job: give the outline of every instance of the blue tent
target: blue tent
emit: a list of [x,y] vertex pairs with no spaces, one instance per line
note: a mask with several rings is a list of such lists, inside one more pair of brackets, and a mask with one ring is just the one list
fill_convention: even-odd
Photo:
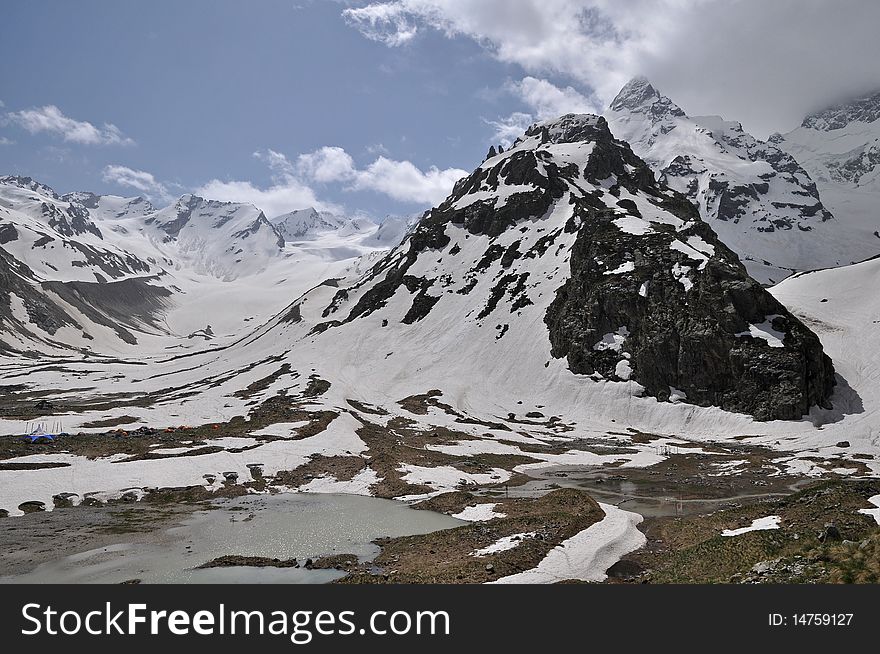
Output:
[[24,436],[24,440],[33,443],[50,442],[54,442],[56,436],[49,434],[32,434]]
[[28,434],[23,437],[24,440],[30,443],[45,443],[54,442],[56,435],[48,433],[41,426],[36,428]]

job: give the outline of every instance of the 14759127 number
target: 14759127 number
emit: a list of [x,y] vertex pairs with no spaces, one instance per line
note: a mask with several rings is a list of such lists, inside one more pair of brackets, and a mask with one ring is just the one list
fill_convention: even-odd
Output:
[[797,613],[786,615],[775,613],[769,614],[768,621],[770,626],[850,626],[854,615],[853,613]]

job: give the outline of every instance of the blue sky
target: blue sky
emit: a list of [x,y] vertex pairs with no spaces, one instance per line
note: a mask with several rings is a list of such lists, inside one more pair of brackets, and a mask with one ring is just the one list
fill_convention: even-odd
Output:
[[[50,131],[31,133],[15,122],[0,128],[0,135],[14,142],[0,147],[0,173],[30,175],[64,192],[76,189],[135,194],[137,190],[102,180],[102,171],[111,164],[149,172],[174,196],[215,180],[248,180],[261,189],[272,185],[272,168],[252,153],[271,150],[292,159],[326,146],[343,147],[360,168],[382,156],[395,161],[410,161],[420,169],[473,168],[487,149],[494,130],[482,120],[503,113],[511,99],[497,92],[515,66],[496,61],[471,40],[430,35],[418,48],[392,49],[365,38],[343,20],[339,3],[322,1],[297,6],[288,0],[251,3],[212,0],[117,2],[86,1],[6,3],[0,31],[0,97],[7,113],[54,105],[68,118],[100,126],[109,122],[135,143],[76,143]],[[329,202],[378,214],[419,210],[425,201],[401,202],[379,191],[344,191],[348,185],[316,182],[316,196]]]
[[[138,2],[106,0],[4,2],[0,37],[0,174],[29,175],[63,192],[74,190],[149,196],[159,204],[192,190],[219,199],[254,202],[270,215],[309,205],[376,216],[413,213],[441,201],[459,175],[476,167],[490,144],[513,139],[532,121],[571,111],[600,111],[630,77],[642,73],[691,114],[720,114],[740,121],[758,136],[795,127],[805,113],[848,94],[880,86],[880,48],[873,32],[880,19],[880,3],[867,1],[761,0],[351,0],[154,0]],[[815,43],[835,43],[833,50]]]

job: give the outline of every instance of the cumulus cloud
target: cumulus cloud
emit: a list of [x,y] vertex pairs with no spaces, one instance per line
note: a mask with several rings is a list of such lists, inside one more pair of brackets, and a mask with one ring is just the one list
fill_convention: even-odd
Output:
[[47,105],[42,107],[7,113],[5,117],[6,122],[17,125],[32,134],[47,133],[62,137],[64,141],[87,145],[131,145],[135,142],[123,134],[119,128],[112,124],[106,123],[101,127],[97,127],[90,122],[76,120],[65,115],[57,106]]
[[876,27],[880,22],[880,3],[873,0],[841,0],[833,3],[822,0],[628,0],[480,0],[388,0],[371,2],[344,12],[346,19],[369,38],[393,47],[414,42],[420,32],[433,29],[447,36],[472,38],[501,62],[519,65],[528,75],[568,79],[595,110],[602,110],[631,77],[642,74],[691,114],[718,113],[740,121],[759,135],[796,126],[805,113],[850,95],[880,88],[880,39],[876,39]]
[[508,89],[530,107],[538,120],[546,120],[570,113],[587,113],[601,111],[592,101],[571,86],[561,88],[544,79],[538,79],[529,76],[520,81],[508,84]]
[[337,181],[347,181],[355,177],[355,164],[353,159],[342,147],[323,147],[311,153],[300,155],[297,160],[298,171],[305,176],[319,183],[327,183]]
[[511,82],[505,85],[505,90],[519,100],[529,108],[532,113],[514,112],[506,117],[486,121],[493,129],[493,140],[507,147],[521,135],[533,122],[552,119],[568,113],[580,113],[601,112],[594,102],[571,86],[559,87],[544,79],[528,76],[519,81]]
[[103,170],[102,177],[105,182],[128,188],[133,188],[149,198],[154,198],[165,201],[171,198],[170,194],[166,185],[156,179],[154,175],[148,172],[134,169],[120,165],[108,165]]
[[363,170],[357,171],[352,188],[359,190],[370,190],[382,193],[398,201],[425,204],[440,204],[449,194],[456,181],[468,174],[466,171],[454,168],[442,169],[432,166],[424,172],[409,161],[397,161],[381,156]]
[[213,179],[195,190],[196,194],[214,200],[249,203],[259,208],[270,218],[295,210],[311,207],[321,210],[340,211],[340,206],[320,200],[315,192],[306,182],[299,178],[293,165],[284,154],[269,149],[255,152],[253,156],[267,164],[272,172],[272,182],[269,186],[261,187],[250,181]]
[[342,147],[324,147],[314,152],[298,156],[297,169],[302,175],[313,181],[320,183],[342,182],[346,191],[371,191],[381,193],[398,201],[423,204],[438,204],[447,197],[456,181],[467,174],[464,170],[454,168],[440,169],[434,165],[424,171],[409,161],[400,161],[380,156],[362,170],[356,166],[354,160]]
[[224,181],[215,179],[198,188],[195,192],[211,199],[252,203],[271,217],[297,209],[308,207],[338,212],[344,211],[339,205],[320,199],[313,185],[339,185],[343,191],[367,191],[379,193],[401,202],[423,204],[438,204],[447,197],[456,181],[468,173],[456,168],[440,169],[433,166],[424,171],[409,161],[396,161],[381,155],[365,168],[358,168],[352,156],[340,147],[328,146],[299,156],[293,161],[283,154],[273,150],[257,151],[254,156],[267,164],[272,171],[272,185],[262,188],[249,181]]

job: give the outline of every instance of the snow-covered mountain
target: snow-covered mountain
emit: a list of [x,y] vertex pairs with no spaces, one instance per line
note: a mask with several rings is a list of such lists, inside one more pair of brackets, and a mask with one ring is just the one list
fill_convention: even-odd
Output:
[[527,397],[532,389],[555,388],[560,397],[572,399],[582,393],[650,396],[658,400],[718,406],[762,418],[798,418],[816,404],[825,404],[834,383],[834,372],[816,337],[753,279],[683,195],[657,182],[648,166],[610,132],[605,118],[589,115],[570,115],[534,126],[507,151],[489,157],[470,176],[459,181],[448,199],[424,216],[405,241],[360,278],[312,289],[244,347],[285,346],[296,369],[313,369],[324,379],[352,379],[393,398],[412,394],[414,384],[479,403],[473,395],[491,391],[493,397]]
[[271,222],[285,241],[298,241],[314,237],[320,233],[339,230],[346,225],[346,219],[329,212],[319,211],[313,208],[307,208],[287,213],[274,218]]
[[157,209],[143,198],[125,198],[80,192],[60,196],[52,189],[29,178],[0,177],[0,314],[3,320],[0,339],[9,349],[61,353],[71,348],[94,354],[114,354],[136,349],[143,352],[193,348],[200,342],[233,335],[266,319],[296,296],[325,278],[340,274],[359,257],[389,246],[367,241],[379,228],[363,221],[339,221],[330,236],[314,230],[304,244],[288,243],[259,210],[251,205],[208,200],[187,194],[168,207]]
[[671,100],[660,93],[644,78],[635,78],[625,85],[605,113],[614,136],[629,142],[636,153],[646,161],[661,181],[685,195],[699,207],[701,215],[712,227],[723,241],[740,256],[752,276],[764,283],[777,282],[793,272],[848,264],[862,259],[874,253],[857,232],[835,218],[810,175],[794,158],[774,143],[761,141],[744,131],[740,123],[723,120],[720,116],[689,116]]
[[106,338],[124,345],[137,343],[136,332],[162,333],[157,317],[171,294],[159,281],[164,272],[154,259],[136,254],[117,245],[110,239],[83,206],[60,197],[54,190],[29,178],[3,176],[0,180],[0,251],[0,349],[45,350],[65,349],[70,346],[88,348],[98,339]]
[[864,247],[857,250],[860,255],[871,256],[880,252],[880,91],[807,116],[799,127],[784,135],[774,134],[769,140],[793,155],[815,180],[824,200],[847,229],[857,234]]

